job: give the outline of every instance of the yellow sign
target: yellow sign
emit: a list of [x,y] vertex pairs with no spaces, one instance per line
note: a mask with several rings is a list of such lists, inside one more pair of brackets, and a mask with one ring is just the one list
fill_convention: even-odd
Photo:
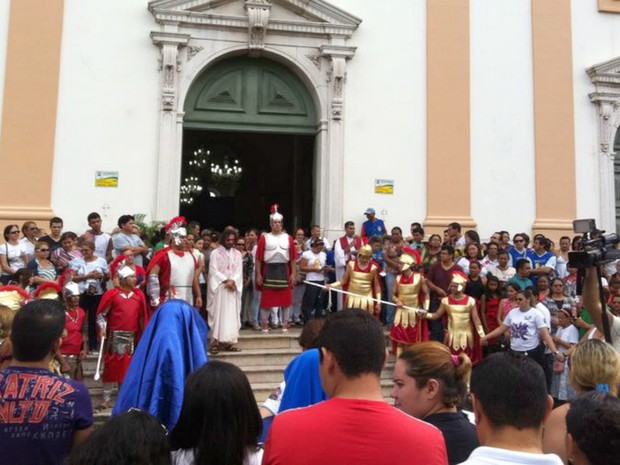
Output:
[[96,171],[95,182],[95,187],[118,187],[119,175],[119,171]]
[[392,180],[379,179],[375,179],[375,193],[378,194],[393,194],[394,192],[394,181]]

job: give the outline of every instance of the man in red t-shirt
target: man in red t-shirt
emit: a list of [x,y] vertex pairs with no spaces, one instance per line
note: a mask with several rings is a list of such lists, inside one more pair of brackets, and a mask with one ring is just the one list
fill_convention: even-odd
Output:
[[421,465],[447,465],[447,456],[443,435],[437,428],[407,415],[385,402],[381,390],[380,377],[387,355],[382,325],[369,313],[356,308],[338,313],[326,322],[319,335],[320,358],[320,373],[323,389],[331,399],[310,407],[286,411],[275,418],[267,440],[263,460],[263,465],[293,464],[297,465],[338,464],[374,465],[378,463]]

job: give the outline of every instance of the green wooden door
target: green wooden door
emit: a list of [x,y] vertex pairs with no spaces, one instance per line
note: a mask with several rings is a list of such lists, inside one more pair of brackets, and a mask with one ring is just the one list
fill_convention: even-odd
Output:
[[303,82],[292,72],[278,63],[262,58],[241,57],[225,60],[205,69],[194,81],[187,95],[184,106],[184,128],[189,129],[201,129],[258,132],[313,134],[317,133],[317,115],[312,98]]

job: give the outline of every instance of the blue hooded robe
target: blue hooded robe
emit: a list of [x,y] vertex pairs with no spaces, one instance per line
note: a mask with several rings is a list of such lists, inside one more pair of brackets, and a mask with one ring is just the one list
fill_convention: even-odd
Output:
[[185,381],[188,375],[202,366],[207,362],[206,344],[208,331],[207,326],[197,310],[183,300],[170,300],[161,306],[152,317],[138,344],[113,410],[113,416],[124,412],[133,407],[148,412],[157,418],[170,431],[177,422],[181,410]]

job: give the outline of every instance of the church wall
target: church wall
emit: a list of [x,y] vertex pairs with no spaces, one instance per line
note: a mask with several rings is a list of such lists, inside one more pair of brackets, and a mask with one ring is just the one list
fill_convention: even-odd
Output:
[[[598,145],[598,129],[597,125],[598,113],[597,106],[589,101],[588,94],[596,90],[585,70],[589,67],[607,61],[620,55],[620,14],[599,13],[594,2],[585,2],[578,0],[573,0],[571,5],[572,9],[572,17],[574,82],[576,163],[577,213],[578,217],[591,217],[600,222],[601,201],[597,187],[600,183]],[[612,198],[608,200],[612,204],[616,201]]]
[[[390,2],[390,9],[374,1],[338,0],[333,3],[361,18],[363,22],[348,43],[357,47],[356,56],[346,64],[348,73],[345,106],[345,139],[344,220],[354,220],[358,226],[365,220],[363,213],[367,207],[375,207],[378,217],[383,217],[388,227],[401,226],[406,233],[412,221],[423,221],[426,213],[426,55],[425,34],[426,10],[424,2],[401,0]],[[374,194],[374,179],[390,179],[394,181],[394,195]]]
[[535,167],[531,23],[531,10],[528,3],[521,0],[470,0],[471,26],[471,163],[472,215],[478,224],[478,230],[482,238],[488,238],[496,230],[507,230],[513,234],[520,231],[528,231],[535,218]]
[[[114,0],[99,3],[65,0],[52,199],[53,211],[64,218],[68,229],[83,230],[86,216],[92,209],[101,212],[109,228],[122,213],[154,213],[157,178],[159,52],[148,35],[158,28],[145,2]],[[407,230],[411,221],[422,221],[427,213],[426,158],[426,1],[391,0],[389,9],[371,0],[331,0],[335,4],[364,20],[347,44],[358,47],[355,56],[348,62],[345,101],[344,196],[342,208],[344,220],[364,221],[363,210],[372,205],[390,226],[398,225]],[[520,0],[470,0],[471,162],[471,215],[483,237],[488,237],[495,229],[528,230],[536,216],[531,4]],[[578,216],[598,217],[600,212],[596,109],[586,95],[594,89],[584,68],[620,55],[620,15],[599,13],[592,2],[572,1],[572,32],[575,121],[575,145]],[[2,100],[9,4],[0,1],[0,104]],[[94,188],[95,170],[120,171],[120,188]],[[392,179],[395,185],[394,195],[374,194],[374,179]],[[451,117],[450,108],[445,108],[446,119]],[[510,204],[510,216],[502,212]]]
[[[104,228],[111,229],[120,215],[128,213],[145,213],[151,215],[155,199],[158,109],[158,51],[148,35],[156,26],[144,1],[108,0],[104,2],[85,2],[81,0],[67,0],[65,4],[64,27],[62,49],[52,201],[54,212],[65,220],[66,229],[82,230],[86,228],[86,216],[92,211],[99,211],[104,220]],[[119,188],[94,187],[96,170],[119,171]]]
[[9,16],[11,1],[9,0],[0,2],[0,127],[1,129],[2,116],[2,108],[4,92],[6,53],[7,55],[8,34]]

